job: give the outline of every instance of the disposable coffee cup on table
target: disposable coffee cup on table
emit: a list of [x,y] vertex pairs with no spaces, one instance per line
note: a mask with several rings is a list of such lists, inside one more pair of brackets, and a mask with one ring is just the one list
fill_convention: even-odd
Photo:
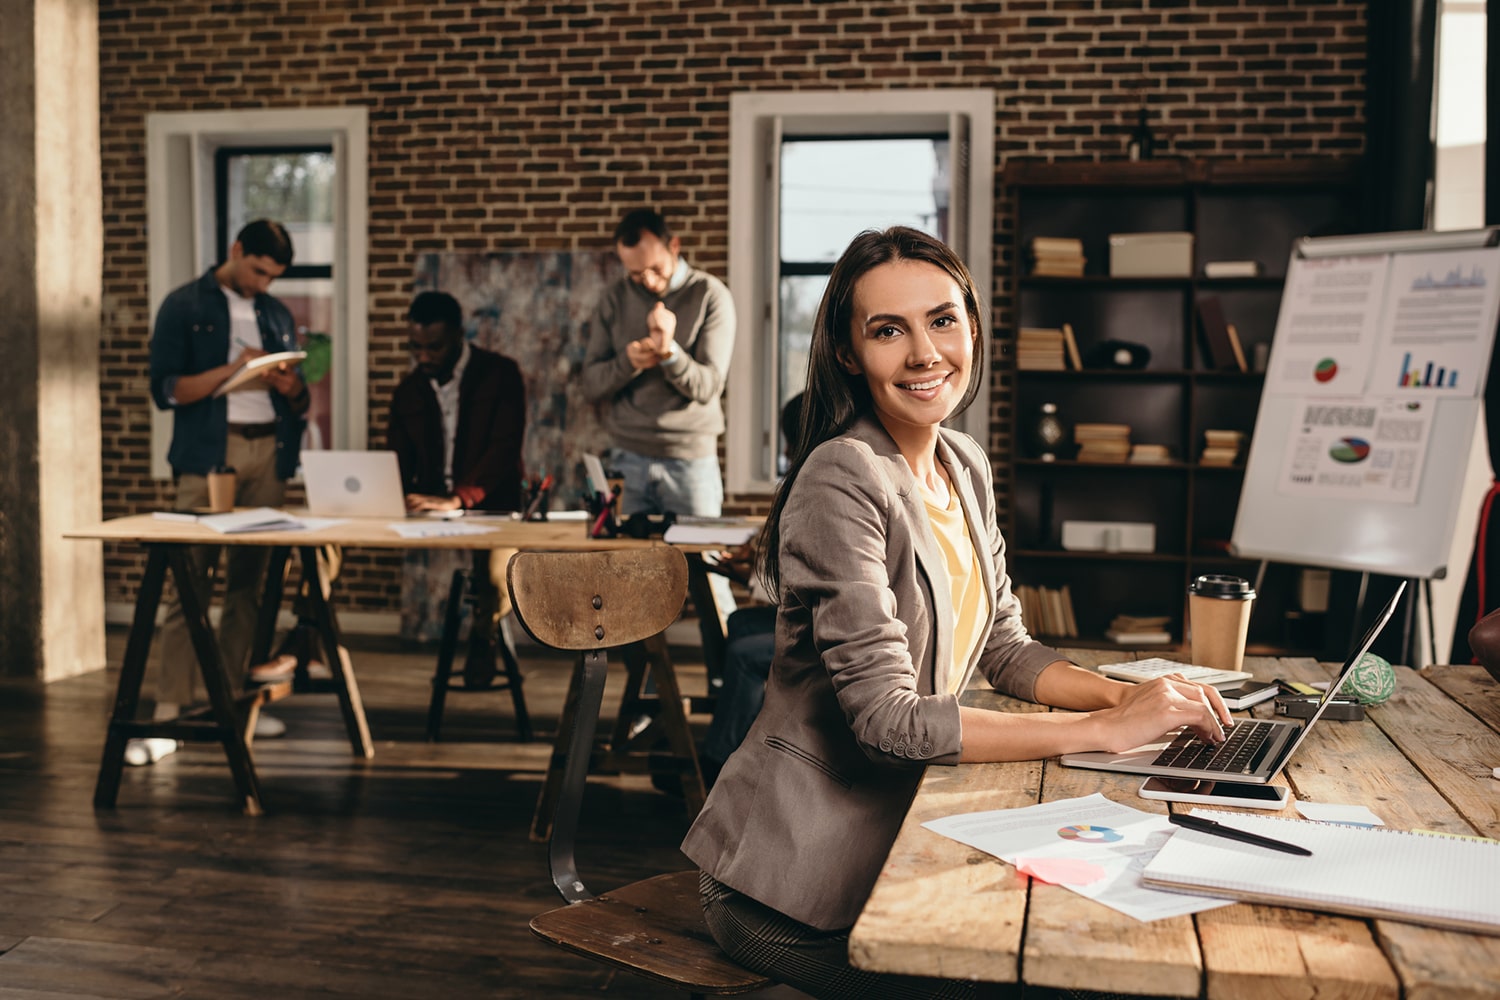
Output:
[[211,512],[218,513],[231,511],[234,506],[236,487],[236,474],[233,468],[222,467],[207,473],[208,507]]
[[1192,663],[1206,667],[1239,672],[1242,668],[1252,604],[1256,594],[1247,580],[1236,576],[1209,574],[1198,576],[1189,588]]

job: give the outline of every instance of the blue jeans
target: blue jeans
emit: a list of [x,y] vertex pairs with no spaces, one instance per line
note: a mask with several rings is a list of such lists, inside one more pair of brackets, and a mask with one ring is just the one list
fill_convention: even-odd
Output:
[[619,471],[625,480],[620,512],[622,518],[637,513],[660,514],[672,511],[680,515],[716,517],[722,514],[723,487],[717,458],[713,456],[695,459],[656,458],[614,447],[609,456],[610,471]]
[[744,739],[763,706],[766,682],[774,655],[776,606],[756,606],[738,610],[730,616],[723,669],[723,683],[715,704],[712,720],[705,738],[703,755],[721,766]]
[[[620,517],[626,518],[635,513],[662,514],[671,511],[679,515],[714,517],[722,515],[723,487],[717,456],[692,459],[661,458],[643,455],[619,448],[612,448],[607,461],[607,471],[620,473],[625,481],[620,507]],[[721,628],[726,628],[728,617],[737,607],[728,579],[718,574],[710,574],[708,581],[716,603]],[[707,618],[700,608],[700,621]]]

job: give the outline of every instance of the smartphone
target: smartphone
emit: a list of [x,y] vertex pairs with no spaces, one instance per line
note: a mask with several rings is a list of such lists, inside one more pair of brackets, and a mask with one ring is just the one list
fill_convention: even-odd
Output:
[[1140,797],[1202,804],[1235,806],[1264,809],[1281,809],[1289,802],[1289,788],[1285,786],[1253,784],[1206,780],[1202,781],[1175,779],[1152,776],[1143,783],[1138,792]]

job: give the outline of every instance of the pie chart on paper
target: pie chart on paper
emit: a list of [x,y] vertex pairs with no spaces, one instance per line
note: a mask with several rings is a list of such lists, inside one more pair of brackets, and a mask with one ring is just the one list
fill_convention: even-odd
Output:
[[1073,824],[1059,829],[1058,834],[1062,839],[1098,843],[1105,843],[1119,841],[1123,839],[1122,835],[1113,829],[1105,826],[1085,824]]
[[1338,373],[1338,366],[1333,358],[1324,358],[1316,364],[1313,374],[1316,381],[1320,383],[1330,382]]
[[1329,451],[1329,455],[1333,460],[1341,463],[1350,464],[1361,462],[1367,458],[1370,452],[1370,445],[1365,440],[1353,437],[1345,437],[1333,444]]

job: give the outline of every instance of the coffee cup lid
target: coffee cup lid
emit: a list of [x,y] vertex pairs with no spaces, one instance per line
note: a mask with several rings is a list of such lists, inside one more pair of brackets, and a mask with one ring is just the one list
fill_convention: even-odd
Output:
[[1237,576],[1213,574],[1197,576],[1190,588],[1190,593],[1202,597],[1235,600],[1249,600],[1256,596],[1248,581]]

